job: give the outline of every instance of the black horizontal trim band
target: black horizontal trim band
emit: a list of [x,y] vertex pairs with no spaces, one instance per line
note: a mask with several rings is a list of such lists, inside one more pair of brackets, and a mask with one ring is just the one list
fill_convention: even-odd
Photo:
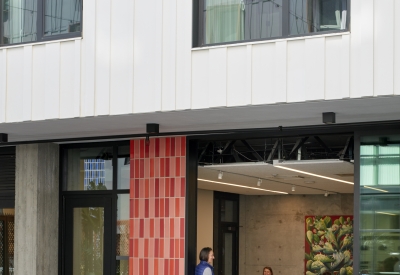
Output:
[[[390,121],[386,121],[368,122],[321,125],[309,125],[303,126],[283,127],[282,132],[279,125],[273,128],[234,129],[220,130],[191,131],[171,132],[160,133],[156,135],[148,135],[160,137],[167,136],[188,136],[189,139],[201,139],[205,140],[219,138],[225,138],[224,134],[231,138],[233,134],[237,136],[243,135],[247,136],[251,134],[252,138],[265,137],[281,136],[281,137],[298,135],[305,133],[311,133],[315,135],[321,135],[335,133],[340,134],[349,133],[358,130],[370,131],[380,129],[386,129],[393,128],[400,129],[400,120],[394,120]],[[134,138],[147,137],[148,133],[142,133],[140,134],[117,135],[111,136],[102,136],[90,137],[50,139],[25,141],[18,141],[14,142],[0,143],[0,147],[8,147],[26,144],[49,143],[54,143],[85,142],[104,140],[104,141],[119,140],[128,140]]]

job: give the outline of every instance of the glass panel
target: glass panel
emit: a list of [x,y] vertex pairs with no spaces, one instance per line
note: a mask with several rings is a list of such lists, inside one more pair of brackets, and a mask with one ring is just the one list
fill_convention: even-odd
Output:
[[298,35],[333,30],[342,30],[346,29],[347,5],[347,0],[310,0],[306,1],[290,0],[289,9],[289,31],[290,35]]
[[67,191],[80,190],[90,191],[97,190],[112,190],[113,175],[112,164],[113,153],[112,147],[101,147],[99,148],[88,148],[70,149],[67,153],[67,163],[68,167],[67,176]]
[[3,271],[5,267],[5,256],[4,252],[5,240],[5,222],[4,220],[0,220],[0,275],[3,275]]
[[130,147],[128,146],[122,146],[118,148],[118,181],[117,188],[120,189],[130,189]]
[[118,194],[117,207],[117,249],[116,253],[117,257],[116,256],[117,262],[116,264],[117,268],[117,274],[122,275],[128,275],[129,267],[128,258],[129,260],[129,194]]
[[221,221],[224,222],[237,222],[238,212],[238,205],[237,201],[225,200],[221,200]]
[[365,137],[361,138],[360,154],[360,183],[361,187],[360,206],[360,268],[361,274],[400,274],[400,181],[400,136],[386,136],[384,137]]
[[44,35],[46,36],[63,34],[81,31],[81,20],[82,0],[45,0],[45,18],[44,22],[45,26]]
[[28,42],[36,40],[37,36],[36,24],[37,18],[37,0],[5,0],[1,1],[0,0],[1,6],[3,29],[3,36],[0,40],[0,44],[10,44]]
[[73,211],[73,275],[99,275],[103,274],[104,243],[104,207],[89,207],[87,208],[74,208]]
[[232,274],[233,270],[232,269],[233,263],[232,261],[234,257],[233,252],[233,240],[234,236],[233,233],[224,233],[224,274]]
[[117,262],[117,270],[116,274],[119,275],[128,275],[129,269],[129,261],[127,260],[120,260],[118,261]]

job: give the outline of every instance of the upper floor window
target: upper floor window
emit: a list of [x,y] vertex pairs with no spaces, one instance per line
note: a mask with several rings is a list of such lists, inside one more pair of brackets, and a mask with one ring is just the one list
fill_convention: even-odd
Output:
[[347,10],[349,0],[199,0],[199,22],[198,26],[199,32],[197,45],[200,46],[214,44],[258,40],[273,38],[286,37],[324,32],[334,32],[346,30],[348,24],[347,20],[348,16]]
[[82,0],[0,0],[0,45],[7,45],[67,38],[81,36],[82,6]]

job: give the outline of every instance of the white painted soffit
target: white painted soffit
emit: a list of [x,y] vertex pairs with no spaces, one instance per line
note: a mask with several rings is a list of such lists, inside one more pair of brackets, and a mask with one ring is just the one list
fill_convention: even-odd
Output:
[[252,106],[176,111],[147,113],[112,116],[105,116],[25,122],[0,124],[0,133],[8,133],[10,142],[76,138],[121,135],[145,134],[145,123],[160,123],[160,133],[172,132],[209,131],[217,130],[238,129],[266,128],[314,125],[322,125],[322,112],[336,112],[336,123],[353,123],[396,120],[400,120],[400,96],[393,96],[389,97],[367,98],[283,104],[262,105]]

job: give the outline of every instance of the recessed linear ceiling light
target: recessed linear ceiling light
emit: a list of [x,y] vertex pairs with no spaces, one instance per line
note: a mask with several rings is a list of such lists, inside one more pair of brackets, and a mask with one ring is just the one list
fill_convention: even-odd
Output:
[[258,179],[257,184],[257,186],[261,186],[262,180],[260,179]]
[[277,165],[274,165],[274,167],[275,167],[288,170],[291,171],[300,173],[308,175],[317,177],[326,179],[340,182],[353,185],[355,184],[352,182],[341,180],[333,178],[320,175],[307,172],[299,170],[286,167]]
[[223,177],[223,172],[221,171],[219,171],[218,175],[218,179],[222,179]]
[[389,191],[381,189],[368,186],[363,186],[366,188],[371,189],[382,192],[389,192]]
[[296,190],[295,186],[292,186],[292,190],[291,188],[292,192],[293,192],[297,191]]
[[375,213],[387,215],[396,216],[399,214],[387,213],[389,212],[383,212],[375,211]]
[[259,188],[247,186],[240,185],[229,183],[215,181],[203,179],[199,179],[197,180],[207,182],[219,184],[232,186],[237,187],[245,188],[249,189],[258,190],[262,191],[275,193],[282,194],[289,194],[285,192],[283,192],[270,190]]

